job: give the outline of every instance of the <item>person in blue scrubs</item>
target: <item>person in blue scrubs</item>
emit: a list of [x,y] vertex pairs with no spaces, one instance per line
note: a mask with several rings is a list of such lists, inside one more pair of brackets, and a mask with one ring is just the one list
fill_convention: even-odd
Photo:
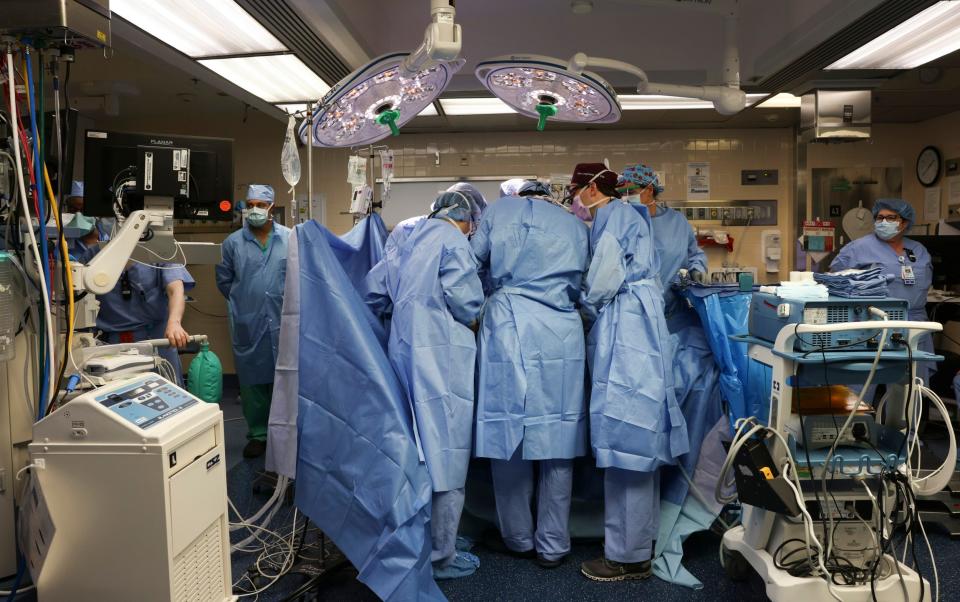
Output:
[[617,176],[600,164],[579,164],[573,176],[576,196],[574,205],[588,208],[592,222],[590,238],[592,257],[581,300],[585,321],[589,328],[587,348],[591,382],[590,413],[591,444],[598,467],[604,468],[604,556],[581,564],[581,572],[591,580],[608,581],[648,578],[652,573],[651,556],[659,525],[659,467],[676,463],[676,458],[688,451],[686,426],[674,393],[671,341],[663,311],[663,293],[659,280],[651,218],[645,205],[622,202],[613,188]]
[[[465,182],[459,182],[447,188],[447,192],[460,192],[471,202],[471,227],[468,237],[474,232],[486,208],[487,204],[483,194],[472,184]],[[423,220],[427,218],[426,214],[405,219],[397,223],[390,233],[385,244],[384,253],[388,254],[399,248],[417,225]],[[434,202],[429,209],[433,211],[437,209]]]
[[86,235],[72,240],[70,246],[70,254],[76,259],[92,257],[99,241],[108,241],[112,225],[105,223],[103,219],[96,219],[83,214],[84,202],[84,182],[76,180],[71,183],[71,190],[65,201],[66,208],[75,215],[66,226],[86,230]]
[[675,209],[667,207],[659,198],[664,190],[655,171],[651,167],[641,164],[625,167],[618,183],[618,190],[625,201],[644,205],[653,219],[653,233],[657,257],[659,261],[659,277],[664,290],[665,313],[668,317],[680,309],[680,299],[671,286],[678,281],[681,268],[687,270],[691,280],[702,283],[707,269],[707,261],[703,249],[699,246],[693,229],[683,215]]
[[[909,203],[901,199],[878,199],[871,208],[875,220],[874,233],[860,238],[845,245],[831,263],[830,271],[835,272],[847,269],[863,269],[880,266],[888,280],[888,297],[908,300],[908,320],[927,321],[926,305],[928,292],[933,280],[931,256],[922,244],[903,235],[915,221],[915,211]],[[917,374],[929,387],[929,378],[935,368],[930,361],[917,363]],[[934,352],[931,334],[926,333],[919,340],[919,350]]]
[[227,298],[234,355],[244,416],[248,426],[247,439],[243,454],[246,458],[258,457],[265,452],[270,409],[279,341],[280,319],[286,270],[287,246],[291,229],[273,222],[270,211],[274,203],[274,190],[268,185],[251,184],[248,188],[243,212],[244,220],[243,228],[230,234],[222,244],[222,260],[215,270],[218,289]]
[[[188,334],[181,324],[185,307],[185,292],[194,287],[195,281],[183,265],[159,263],[149,265],[135,263],[123,271],[114,289],[105,295],[97,295],[100,307],[96,322],[100,339],[109,344],[130,343],[151,339],[166,338],[171,346],[159,350],[159,354],[170,363],[177,377],[177,385],[184,386],[183,373],[178,351],[187,345]],[[99,251],[98,246],[89,249],[85,257],[79,259],[85,263]]]
[[[491,286],[479,331],[475,456],[490,458],[498,523],[505,547],[515,555],[535,558],[543,568],[558,567],[570,550],[568,525],[572,490],[573,458],[586,454],[587,421],[584,400],[585,354],[583,327],[577,305],[583,277],[589,263],[588,229],[561,206],[543,198],[507,196],[488,207],[470,243]],[[536,497],[536,525],[531,506]]]
[[456,549],[457,533],[465,499],[464,490],[471,453],[475,398],[476,324],[484,299],[476,261],[466,236],[472,228],[472,201],[461,192],[444,192],[433,204],[434,212],[416,226],[397,253],[387,256],[370,271],[365,281],[364,300],[377,316],[392,319],[387,352],[413,408],[415,431],[431,477],[433,496],[431,527],[433,546],[431,557],[436,579],[467,577],[479,567],[477,556]]

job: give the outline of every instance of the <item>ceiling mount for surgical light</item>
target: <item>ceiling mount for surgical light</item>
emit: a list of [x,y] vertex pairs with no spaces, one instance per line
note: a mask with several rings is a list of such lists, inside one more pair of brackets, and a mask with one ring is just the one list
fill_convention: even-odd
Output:
[[345,147],[371,144],[391,135],[399,135],[399,128],[433,103],[450,83],[452,77],[465,63],[457,58],[461,47],[461,27],[455,23],[454,0],[430,0],[431,22],[427,27],[422,44],[412,53],[395,53],[378,58],[344,78],[320,100],[311,119],[302,121],[298,132],[302,141],[307,142],[307,131],[313,122],[313,144],[326,147]]
[[[404,52],[380,57],[342,80],[321,99],[314,111],[313,124],[313,145],[327,147],[347,147],[371,144],[399,132],[399,128],[430,106],[448,85],[452,77],[463,65],[463,60],[438,64],[424,69],[411,78],[403,76],[401,64],[409,55]],[[301,140],[306,143],[310,119],[305,119],[297,129]]]
[[522,114],[538,119],[538,129],[542,129],[546,121],[559,121],[581,123],[611,123],[619,120],[621,109],[615,93],[608,83],[595,73],[585,70],[589,67],[630,73],[638,77],[637,94],[698,99],[710,102],[721,115],[733,115],[746,107],[746,94],[740,89],[739,68],[739,55],[736,43],[736,2],[724,13],[724,84],[703,86],[663,84],[650,82],[645,72],[637,66],[614,59],[590,57],[583,53],[577,53],[568,61],[542,56],[508,56],[481,62],[476,69],[477,77],[489,91]]
[[538,129],[543,129],[546,120],[581,123],[613,123],[619,120],[621,111],[615,90],[601,77],[588,71],[572,72],[565,61],[548,57],[529,55],[512,55],[479,62],[475,73],[483,85],[498,98],[518,112],[538,120]]

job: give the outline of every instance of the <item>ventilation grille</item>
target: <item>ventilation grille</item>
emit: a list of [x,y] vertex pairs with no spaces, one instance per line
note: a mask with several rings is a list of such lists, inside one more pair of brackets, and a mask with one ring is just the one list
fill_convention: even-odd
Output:
[[898,0],[886,2],[855,21],[781,70],[767,77],[756,85],[758,89],[776,92],[791,88],[794,82],[803,78],[812,72],[821,69],[877,37],[891,28],[890,23],[899,24],[934,4],[936,0]]
[[218,602],[225,599],[225,591],[221,523],[221,518],[218,518],[174,559],[174,581],[173,586],[175,602]]
[[810,340],[811,345],[808,346],[808,348],[816,349],[834,346],[833,345],[832,338],[832,333],[812,333]]
[[840,305],[832,305],[827,307],[827,323],[830,324],[848,322],[848,307]]
[[317,36],[315,32],[285,0],[239,0],[239,3],[282,43],[299,57],[303,62],[314,70],[331,86],[350,74],[350,70],[331,48]]
[[906,312],[902,310],[896,309],[898,310],[887,310],[888,319],[893,321],[897,321],[906,320]]

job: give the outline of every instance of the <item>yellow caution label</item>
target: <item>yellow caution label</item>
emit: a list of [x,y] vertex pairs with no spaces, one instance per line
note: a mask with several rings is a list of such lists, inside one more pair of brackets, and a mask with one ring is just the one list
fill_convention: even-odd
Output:
[[97,30],[96,35],[97,39],[102,42],[106,43],[107,39],[107,37],[106,33],[101,31]]
[[774,475],[769,467],[760,467],[760,472],[764,475],[767,480],[770,480],[774,479]]

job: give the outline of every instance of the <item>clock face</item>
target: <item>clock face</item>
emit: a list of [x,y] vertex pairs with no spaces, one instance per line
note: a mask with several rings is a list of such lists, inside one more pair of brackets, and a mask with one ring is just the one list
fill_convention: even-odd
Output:
[[917,177],[921,184],[925,186],[931,186],[936,182],[940,175],[941,163],[941,157],[939,151],[934,147],[925,147],[918,157],[916,168]]

